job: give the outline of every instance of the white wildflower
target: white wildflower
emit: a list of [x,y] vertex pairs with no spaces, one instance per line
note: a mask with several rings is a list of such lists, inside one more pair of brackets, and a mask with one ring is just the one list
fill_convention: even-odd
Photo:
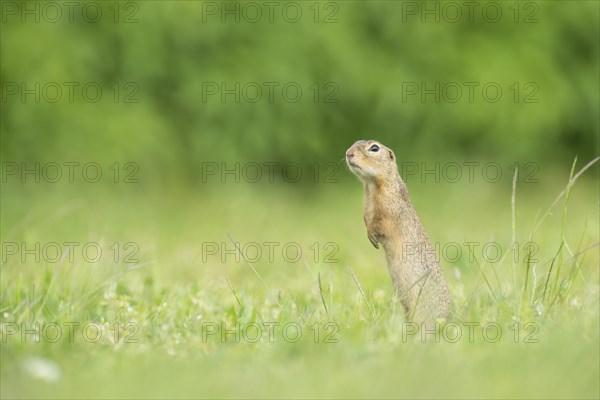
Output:
[[61,375],[61,370],[59,366],[54,362],[48,359],[36,357],[30,357],[23,362],[23,367],[26,373],[27,373],[34,378],[50,383],[56,382],[60,379]]

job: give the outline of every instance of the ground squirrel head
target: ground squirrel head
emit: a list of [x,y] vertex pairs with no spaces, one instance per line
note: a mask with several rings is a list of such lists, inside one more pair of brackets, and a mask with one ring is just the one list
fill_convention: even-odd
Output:
[[392,177],[396,177],[398,173],[395,156],[392,150],[383,145],[379,142],[374,140],[359,140],[352,145],[346,152],[346,161],[351,171],[359,177],[363,182],[367,183],[388,180]]

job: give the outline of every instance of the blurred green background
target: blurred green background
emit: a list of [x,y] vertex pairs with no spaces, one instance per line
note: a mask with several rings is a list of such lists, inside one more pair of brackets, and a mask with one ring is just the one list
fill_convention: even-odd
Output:
[[[466,6],[461,3],[372,1],[274,3],[199,2],[127,2],[53,7],[28,1],[4,4],[2,31],[2,160],[124,160],[138,162],[148,183],[163,179],[198,178],[204,161],[280,161],[321,162],[342,159],[345,149],[357,138],[377,138],[398,152],[400,160],[480,158],[511,162],[525,160],[569,167],[576,153],[585,161],[597,154],[599,125],[598,74],[598,5],[596,1],[480,2]],[[85,100],[84,86],[91,82],[89,97],[94,98],[97,85],[103,92],[96,103]],[[40,83],[40,103],[20,87],[33,88]],[[55,88],[47,83],[59,84],[63,95],[54,104]],[[224,93],[220,86],[233,91],[239,83],[237,95]],[[72,103],[66,82],[74,82]],[[424,91],[437,87],[439,99]]]
[[[599,154],[600,4],[596,1],[374,1],[266,2],[196,1],[82,2],[1,1],[0,50],[1,207],[0,328],[4,336],[6,323],[97,322],[108,332],[113,325],[134,322],[139,328],[136,344],[115,343],[107,335],[98,343],[3,338],[0,354],[1,398],[260,398],[264,397],[509,398],[599,398],[600,313],[598,164],[592,166],[567,190],[573,162],[577,156],[576,172]],[[400,340],[404,318],[394,297],[383,254],[368,243],[362,216],[362,188],[343,163],[346,149],[357,139],[378,139],[395,151],[413,203],[433,243],[459,245],[464,256],[441,262],[455,305],[454,322],[498,323],[506,333],[500,342],[425,343]],[[297,343],[202,341],[201,326],[204,321],[229,324],[268,321],[300,324],[308,333],[313,324],[335,323],[340,328],[337,344],[315,343],[308,337]],[[97,263],[81,259],[53,261],[6,253],[7,242],[28,248],[55,242],[100,243],[107,256]],[[305,253],[301,263],[263,257],[251,266],[237,259],[228,235],[242,243],[299,243]],[[536,343],[513,340],[512,327],[531,323],[539,328]],[[501,261],[487,261],[479,250],[486,243],[497,243],[503,250]],[[127,243],[135,245],[134,263],[123,258]],[[217,255],[206,256],[206,243],[223,245]],[[474,260],[464,242],[479,243]],[[301,179],[294,180],[287,164],[301,169]],[[252,183],[257,163],[262,168],[259,183]],[[528,242],[535,246],[535,262],[527,253]],[[114,242],[123,253],[113,261]],[[325,259],[333,245],[334,263]],[[520,171],[513,190],[514,165]],[[453,181],[456,164],[463,176]],[[477,163],[471,180],[468,163]],[[54,181],[57,164],[63,175]]]

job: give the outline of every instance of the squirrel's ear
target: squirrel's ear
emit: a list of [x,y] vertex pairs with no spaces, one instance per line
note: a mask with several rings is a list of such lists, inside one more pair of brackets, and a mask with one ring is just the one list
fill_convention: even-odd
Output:
[[393,150],[387,150],[389,151],[389,155],[391,160],[394,160],[395,157],[393,152],[391,151]]

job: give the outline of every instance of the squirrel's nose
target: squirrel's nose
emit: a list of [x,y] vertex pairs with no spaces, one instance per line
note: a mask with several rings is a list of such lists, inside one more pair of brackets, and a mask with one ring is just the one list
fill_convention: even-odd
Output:
[[347,151],[349,152],[346,153],[346,157],[349,158],[355,157],[354,156],[354,152]]

